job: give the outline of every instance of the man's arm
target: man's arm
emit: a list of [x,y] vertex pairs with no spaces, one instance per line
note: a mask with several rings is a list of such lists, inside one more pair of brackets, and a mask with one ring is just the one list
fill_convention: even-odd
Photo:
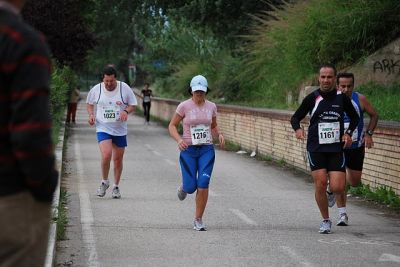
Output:
[[366,129],[366,133],[364,136],[365,145],[368,149],[369,148],[373,147],[373,141],[371,133],[373,133],[373,132],[377,125],[378,119],[378,114],[375,109],[370,103],[364,95],[359,94],[359,98],[361,105],[362,109],[369,115],[370,119],[368,126]]
[[86,107],[88,115],[88,122],[90,126],[91,124],[91,126],[95,124],[95,118],[94,109],[94,105],[87,103]]
[[302,119],[306,116],[310,109],[310,108],[313,104],[313,95],[308,95],[302,102],[300,106],[295,112],[291,118],[291,123],[293,130],[295,130],[297,140],[298,139],[304,139],[305,137],[304,130],[301,128],[300,123]]

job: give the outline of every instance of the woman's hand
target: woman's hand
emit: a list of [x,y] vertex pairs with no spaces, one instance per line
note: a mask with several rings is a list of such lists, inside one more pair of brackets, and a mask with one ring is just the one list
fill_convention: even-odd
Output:
[[178,147],[180,151],[186,150],[188,147],[188,146],[184,140],[182,139],[181,138],[178,142]]

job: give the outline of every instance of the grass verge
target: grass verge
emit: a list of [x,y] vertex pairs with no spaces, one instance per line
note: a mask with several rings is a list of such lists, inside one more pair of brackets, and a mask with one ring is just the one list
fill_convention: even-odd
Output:
[[386,205],[386,207],[390,208],[400,213],[400,197],[396,195],[396,193],[390,187],[382,186],[379,187],[374,190],[371,189],[369,185],[361,185],[357,187],[348,186],[347,192],[352,195],[359,196],[367,200],[375,201],[376,203]]
[[57,210],[58,212],[57,216],[53,219],[57,224],[57,231],[56,235],[57,241],[64,240],[65,240],[66,236],[66,226],[68,222],[67,211],[66,207],[68,199],[68,194],[66,190],[67,189],[61,188],[60,192],[60,196],[58,208]]

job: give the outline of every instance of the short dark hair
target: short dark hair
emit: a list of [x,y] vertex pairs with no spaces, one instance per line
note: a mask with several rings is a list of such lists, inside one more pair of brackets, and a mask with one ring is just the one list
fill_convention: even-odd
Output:
[[105,75],[115,75],[113,76],[117,77],[117,73],[116,69],[112,66],[111,65],[107,65],[103,70],[103,79]]
[[342,73],[338,73],[337,78],[337,84],[339,84],[339,79],[342,78],[352,78],[353,84],[354,86],[354,75],[353,73],[343,72]]
[[319,71],[323,68],[330,68],[334,70],[334,74],[336,77],[337,73],[337,70],[335,66],[336,65],[334,65],[330,63],[325,63],[321,65],[320,64]]

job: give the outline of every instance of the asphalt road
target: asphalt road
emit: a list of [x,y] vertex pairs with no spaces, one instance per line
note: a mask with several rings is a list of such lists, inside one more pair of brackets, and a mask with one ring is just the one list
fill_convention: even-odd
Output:
[[[349,199],[348,208],[350,226],[345,227],[333,226],[332,234],[324,235],[318,233],[321,218],[314,197],[313,184],[303,176],[251,157],[217,149],[216,162],[210,186],[210,196],[204,219],[209,231],[203,232],[194,231],[192,227],[194,212],[194,195],[190,195],[182,202],[177,199],[176,190],[180,183],[179,154],[175,141],[170,138],[167,129],[155,123],[146,126],[142,117],[129,116],[128,147],[125,154],[123,175],[120,185],[122,199],[112,199],[110,188],[104,198],[96,197],[96,190],[100,183],[100,155],[95,136],[95,129],[87,124],[84,104],[80,102],[77,125],[69,129],[64,159],[63,186],[67,189],[69,196],[68,207],[69,221],[67,229],[67,240],[58,242],[56,266],[400,266],[400,217],[390,216],[385,212],[354,198]],[[335,224],[338,212],[336,206],[329,211]]]

